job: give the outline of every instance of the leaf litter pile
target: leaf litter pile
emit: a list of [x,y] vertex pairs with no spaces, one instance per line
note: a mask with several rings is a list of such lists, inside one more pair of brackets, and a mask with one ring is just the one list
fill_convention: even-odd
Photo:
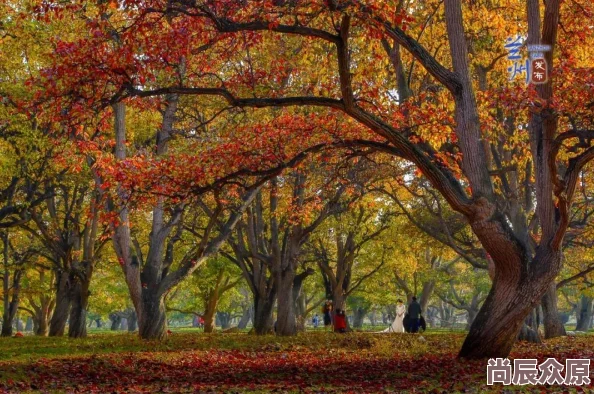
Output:
[[[354,392],[496,393],[505,389],[511,392],[592,392],[594,387],[556,386],[486,386],[486,361],[460,361],[455,356],[465,336],[459,333],[429,333],[420,338],[416,335],[355,333],[343,335],[319,332],[303,334],[295,338],[255,337],[243,333],[210,335],[178,332],[173,334],[165,343],[144,342],[131,335],[94,335],[84,340],[69,340],[65,338],[4,338],[0,340],[0,392],[94,392],[98,393],[219,392],[255,393],[260,392]],[[541,345],[518,343],[509,358],[536,358],[541,362],[552,356],[564,365],[567,358],[592,358],[594,354],[594,335],[550,340]]]

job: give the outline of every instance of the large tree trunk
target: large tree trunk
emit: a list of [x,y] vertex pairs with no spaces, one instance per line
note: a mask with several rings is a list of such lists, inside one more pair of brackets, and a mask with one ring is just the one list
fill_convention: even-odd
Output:
[[576,325],[576,331],[583,331],[585,332],[589,330],[591,326],[593,311],[592,298],[582,295],[579,303],[578,310],[578,317]]
[[89,291],[90,278],[87,274],[87,263],[83,262],[81,271],[73,269],[70,276],[71,286],[69,293],[71,304],[69,319],[69,325],[68,336],[71,338],[83,338],[87,336],[87,329],[86,325]]
[[515,275],[529,275],[525,273],[497,271],[489,294],[471,327],[459,355],[466,358],[507,357],[528,315],[536,306],[553,281],[558,271],[554,268],[560,266],[561,253],[551,253],[545,256],[540,257],[539,267],[551,266],[552,270],[537,273],[533,276],[520,279]]
[[292,336],[297,334],[296,318],[295,313],[295,303],[293,297],[293,287],[295,276],[295,274],[291,266],[277,274],[278,291],[277,298],[277,311],[276,334],[283,336]]
[[567,335],[557,307],[557,295],[556,284],[552,283],[543,297],[541,302],[543,314],[544,332],[545,339],[548,339]]
[[332,294],[333,312],[334,312],[339,309],[344,310],[345,310],[345,305],[346,301],[342,287],[338,287],[334,289],[332,290],[334,290]]
[[143,291],[140,313],[137,312],[138,316],[139,334],[142,339],[151,340],[161,340],[165,338],[167,334],[167,330],[166,309],[162,298],[156,296],[149,291]]
[[254,296],[254,311],[253,324],[254,332],[258,335],[265,335],[271,333],[273,326],[273,317],[272,319],[275,296],[273,295],[270,297],[263,296],[261,297],[256,294]]
[[71,301],[69,295],[69,273],[63,271],[58,276],[56,299],[56,303],[50,323],[49,334],[50,337],[57,336],[64,336],[65,328],[67,322],[71,305]]

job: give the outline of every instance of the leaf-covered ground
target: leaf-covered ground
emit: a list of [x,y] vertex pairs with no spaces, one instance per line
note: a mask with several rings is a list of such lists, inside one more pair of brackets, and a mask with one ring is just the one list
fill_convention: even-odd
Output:
[[[143,342],[132,335],[95,335],[83,340],[69,340],[65,338],[40,338],[32,337],[0,339],[0,392],[95,392],[99,393],[140,392],[248,392],[394,392],[465,393],[509,392],[594,392],[594,387],[499,386],[486,386],[486,361],[459,361],[454,358],[464,336],[458,333],[426,333],[421,340],[417,335],[355,333],[342,335],[320,332],[303,334],[296,338],[254,337],[244,333],[211,335],[178,332],[173,334],[166,343]],[[551,340],[542,345],[517,344],[510,358],[537,358],[541,361],[548,357],[554,357],[564,364],[566,358],[592,358],[594,354],[594,335]]]

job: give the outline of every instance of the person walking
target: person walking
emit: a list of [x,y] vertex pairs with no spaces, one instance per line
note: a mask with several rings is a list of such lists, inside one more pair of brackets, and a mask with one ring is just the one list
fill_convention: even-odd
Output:
[[421,307],[419,303],[418,304],[417,299],[414,295],[411,302],[408,307],[408,312],[410,328],[410,332],[414,333],[418,333],[421,314]]

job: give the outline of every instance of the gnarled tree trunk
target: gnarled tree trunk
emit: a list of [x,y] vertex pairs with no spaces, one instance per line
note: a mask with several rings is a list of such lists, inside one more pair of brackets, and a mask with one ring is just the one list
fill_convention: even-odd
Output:
[[548,290],[556,275],[561,259],[561,253],[551,253],[541,257],[543,261],[541,266],[549,266],[554,268],[534,278],[522,277],[518,278],[513,272],[506,272],[502,270],[496,271],[494,282],[489,294],[473,323],[460,352],[460,357],[483,358],[485,354],[491,357],[507,357],[524,323],[525,318],[538,304],[544,294]]

